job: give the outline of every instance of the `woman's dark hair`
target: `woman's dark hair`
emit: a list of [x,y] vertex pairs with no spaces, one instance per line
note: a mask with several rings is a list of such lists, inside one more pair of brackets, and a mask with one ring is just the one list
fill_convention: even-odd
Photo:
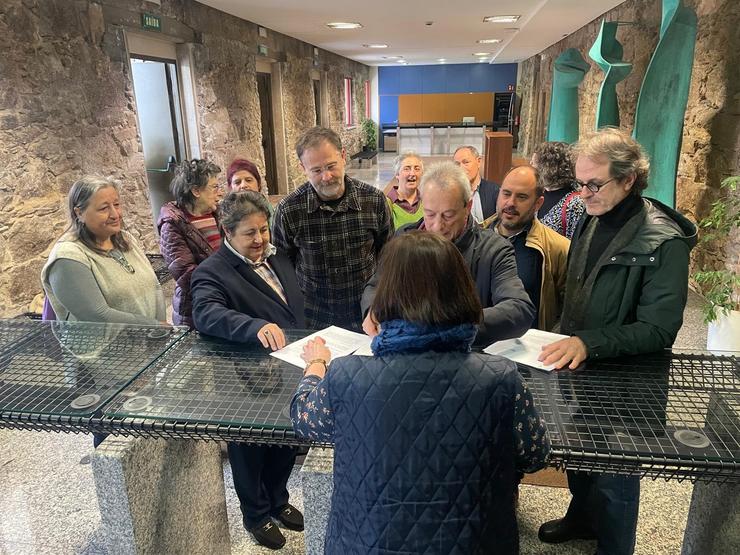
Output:
[[[112,178],[98,175],[85,175],[73,184],[68,195],[68,202],[70,221],[69,229],[77,239],[90,249],[99,253],[106,253],[97,244],[95,237],[87,228],[77,214],[77,210],[83,212],[88,206],[95,193],[102,189],[111,187],[120,193],[120,183]],[[118,232],[110,238],[116,249],[126,252],[130,247],[122,232]]]
[[371,310],[378,322],[399,319],[424,325],[449,326],[467,323],[479,324],[482,317],[482,310],[471,275],[463,258],[452,242],[432,232],[412,231],[396,237],[385,246],[381,255],[379,280]]
[[544,142],[537,146],[532,157],[534,162],[533,165],[537,168],[542,186],[551,190],[561,189],[565,187],[569,188],[573,187],[575,179],[574,163],[570,145],[563,142]]
[[219,221],[224,230],[233,235],[235,230],[243,219],[257,213],[265,214],[263,215],[269,219],[269,206],[268,202],[262,194],[254,191],[237,191],[228,193],[222,200],[219,206]]
[[170,190],[173,195],[178,206],[186,208],[192,208],[195,203],[195,198],[192,191],[201,189],[206,186],[209,180],[220,172],[221,168],[210,161],[199,159],[183,160],[177,167],[175,171],[175,175],[170,184]]

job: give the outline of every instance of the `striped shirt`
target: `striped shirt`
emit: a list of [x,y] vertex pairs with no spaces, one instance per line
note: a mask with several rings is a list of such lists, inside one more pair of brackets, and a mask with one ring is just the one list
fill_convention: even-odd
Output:
[[360,330],[362,320],[360,303],[365,284],[375,272],[380,251],[393,234],[393,228],[389,210],[383,193],[372,186],[345,176],[345,195],[337,201],[324,202],[317,195],[311,184],[307,182],[280,202],[274,216],[273,241],[276,246],[288,254],[295,266],[298,283],[304,295],[306,323],[310,328],[319,329],[332,325]]
[[214,252],[219,249],[221,242],[221,237],[215,217],[212,213],[201,216],[195,216],[186,211],[185,212],[186,218],[207,240]]
[[230,244],[226,238],[224,238],[224,243],[228,249],[250,266],[278,295],[287,305],[287,299],[282,285],[274,271],[271,267],[268,261],[269,257],[275,254],[277,250],[274,245],[268,244],[261,261],[255,262],[237,252]]

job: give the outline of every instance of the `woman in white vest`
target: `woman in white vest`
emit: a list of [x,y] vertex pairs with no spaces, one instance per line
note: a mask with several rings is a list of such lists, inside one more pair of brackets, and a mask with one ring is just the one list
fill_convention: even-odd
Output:
[[[68,198],[71,225],[54,246],[41,274],[43,287],[50,303],[59,320],[148,325],[166,323],[165,304],[160,285],[146,256],[132,235],[122,229],[123,223],[118,183],[112,179],[92,175],[83,177],[72,185]],[[79,360],[85,360],[88,371],[94,364],[95,353],[85,352],[84,346],[64,345]],[[94,434],[95,448],[106,437],[101,434]]]
[[88,175],[75,182],[69,192],[68,200],[71,223],[67,231],[56,243],[41,274],[44,290],[59,320],[64,320],[155,325],[164,322],[166,315],[163,295],[155,274],[143,251],[133,236],[124,230],[118,183],[114,180],[94,175]]

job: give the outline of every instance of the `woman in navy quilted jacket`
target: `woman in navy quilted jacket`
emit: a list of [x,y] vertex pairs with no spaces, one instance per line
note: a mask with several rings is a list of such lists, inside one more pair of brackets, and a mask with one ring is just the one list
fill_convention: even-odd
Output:
[[334,443],[334,487],[325,547],[325,553],[455,553],[518,554],[518,533],[513,495],[516,472],[533,472],[545,466],[550,447],[545,426],[514,363],[500,357],[470,352],[482,311],[468,269],[455,245],[435,233],[411,232],[395,238],[383,251],[379,282],[372,308],[381,330],[372,340],[373,357],[349,356],[331,362],[330,348],[319,338],[304,347],[305,372],[290,407],[295,433],[307,439]]

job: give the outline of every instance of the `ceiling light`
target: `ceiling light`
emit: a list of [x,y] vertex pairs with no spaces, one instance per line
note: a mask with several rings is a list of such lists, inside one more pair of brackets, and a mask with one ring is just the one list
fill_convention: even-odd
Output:
[[444,58],[440,58],[436,60],[439,62],[444,62],[447,60]]
[[355,22],[332,22],[325,24],[329,27],[333,29],[355,29],[363,27],[360,23]]
[[501,39],[480,39],[476,41],[479,44],[496,44],[501,42]]
[[367,48],[380,49],[386,48],[389,46],[386,44],[363,44],[363,47]]
[[521,15],[503,15],[501,16],[490,16],[484,17],[483,21],[489,23],[513,23],[517,22]]
[[407,62],[407,61],[402,59],[398,59],[397,61],[396,59],[397,63],[406,64]]
[[491,55],[491,53],[487,52],[477,52],[479,53],[474,53],[473,56],[480,57],[486,57]]

